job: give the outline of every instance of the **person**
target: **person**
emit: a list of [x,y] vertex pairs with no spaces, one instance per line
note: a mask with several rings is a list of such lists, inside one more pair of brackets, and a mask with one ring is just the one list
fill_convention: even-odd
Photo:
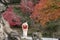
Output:
[[29,23],[25,22],[22,24],[23,36],[25,38],[27,38],[28,28],[28,24]]

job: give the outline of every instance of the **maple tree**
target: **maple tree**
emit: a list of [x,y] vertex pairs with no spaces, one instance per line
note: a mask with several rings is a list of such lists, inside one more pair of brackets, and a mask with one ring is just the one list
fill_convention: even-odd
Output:
[[21,0],[20,7],[22,11],[22,12],[26,13],[27,12],[32,12],[34,10],[34,6],[41,0]]
[[32,0],[21,0],[20,7],[22,11],[22,12],[26,13],[27,12],[32,12],[33,10],[33,4]]
[[11,26],[20,25],[21,24],[20,17],[16,15],[13,11],[13,7],[11,6],[10,5],[4,13],[3,11],[2,17],[3,15],[4,19],[8,21]]
[[34,20],[42,25],[42,26],[46,24],[45,23],[49,22],[51,20],[55,20],[59,18],[60,18],[60,4],[59,6],[60,2],[59,3],[53,0],[40,0],[38,4],[35,5],[37,6],[35,6],[31,16],[30,17]]

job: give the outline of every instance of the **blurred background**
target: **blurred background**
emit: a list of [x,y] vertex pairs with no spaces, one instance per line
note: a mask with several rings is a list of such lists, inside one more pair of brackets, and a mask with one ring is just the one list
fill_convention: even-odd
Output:
[[[30,35],[31,36],[32,35],[32,32],[38,32],[38,31],[42,33],[43,37],[57,37],[57,38],[60,37],[60,0],[1,0],[3,2],[3,4],[7,5],[8,7],[7,9],[9,9],[10,6],[10,10],[13,10],[13,11],[10,11],[12,13],[12,15],[15,15],[14,17],[16,17],[16,14],[19,18],[18,20],[21,20],[19,22],[20,25],[16,25],[14,24],[14,25],[11,25],[12,28],[14,29],[18,29],[18,30],[20,33],[22,32],[21,30],[23,29],[21,29],[22,22],[23,23],[27,21],[29,25],[29,31],[28,31],[28,35]],[[7,10],[4,12],[3,13],[5,13],[6,12],[8,14],[9,12]],[[15,13],[13,14],[13,13]],[[7,12],[6,11],[7,11]],[[7,16],[6,17],[7,17]],[[8,20],[8,19],[7,19]],[[17,20],[17,19],[16,20]],[[10,24],[11,24],[11,23]]]

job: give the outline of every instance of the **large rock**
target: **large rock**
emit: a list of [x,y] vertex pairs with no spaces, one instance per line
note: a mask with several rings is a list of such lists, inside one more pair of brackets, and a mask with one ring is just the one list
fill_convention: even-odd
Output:
[[0,3],[0,12],[4,11],[6,8],[6,6],[4,4]]

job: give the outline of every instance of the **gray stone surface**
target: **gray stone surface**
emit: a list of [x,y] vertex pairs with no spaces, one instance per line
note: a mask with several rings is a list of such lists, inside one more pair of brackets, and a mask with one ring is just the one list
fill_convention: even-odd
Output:
[[1,3],[0,4],[0,12],[6,9],[5,5]]

